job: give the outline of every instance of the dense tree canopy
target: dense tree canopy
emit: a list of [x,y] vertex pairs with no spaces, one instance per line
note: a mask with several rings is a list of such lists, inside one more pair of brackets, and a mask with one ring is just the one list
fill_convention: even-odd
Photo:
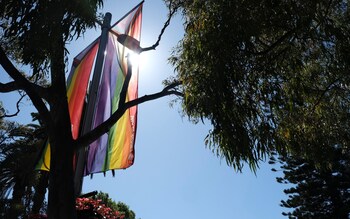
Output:
[[0,144],[0,170],[1,174],[0,179],[0,200],[2,200],[4,207],[0,213],[1,217],[17,218],[19,217],[24,218],[32,212],[34,213],[38,213],[42,207],[48,180],[47,173],[42,173],[34,170],[35,163],[38,157],[39,152],[46,138],[45,134],[39,125],[30,124],[28,125],[22,125],[4,120],[0,120],[1,131]]
[[[16,91],[23,91],[31,100],[34,106],[38,111],[47,135],[50,140],[50,152],[51,156],[50,163],[48,207],[49,218],[76,218],[74,195],[73,178],[73,159],[75,151],[80,148],[85,147],[107,132],[114,125],[127,109],[140,103],[169,95],[182,95],[175,89],[180,83],[173,84],[166,87],[160,92],[129,101],[125,100],[127,89],[123,89],[120,94],[118,108],[108,120],[76,139],[72,137],[71,125],[67,99],[66,80],[65,76],[67,52],[66,45],[73,39],[80,36],[85,30],[94,26],[99,22],[98,8],[102,7],[103,0],[86,0],[80,1],[56,0],[52,1],[40,0],[19,1],[15,0],[0,1],[0,63],[5,71],[13,80],[9,82],[5,81],[0,82],[0,92],[4,93]],[[14,63],[25,64],[31,68],[30,72],[21,72]],[[162,33],[153,47],[143,49],[141,52],[156,48],[161,38]],[[124,79],[123,87],[127,88],[129,81]],[[43,83],[43,79],[47,79],[48,83]],[[104,24],[106,30],[109,24]],[[170,23],[166,22],[164,28]]]
[[347,153],[342,152],[340,148],[334,148],[334,150],[327,152],[330,160],[329,162],[331,165],[327,168],[319,168],[314,162],[303,159],[296,156],[289,156],[280,158],[283,164],[281,167],[285,176],[276,178],[278,182],[292,185],[292,187],[283,191],[288,195],[288,199],[281,202],[281,206],[289,209],[291,212],[285,212],[282,214],[291,218],[348,218],[350,214],[350,181],[349,164],[350,160],[348,151]]
[[[1,43],[0,57],[1,65],[14,81],[0,84],[1,92],[8,92],[22,89],[28,96],[39,113],[51,144],[51,163],[48,213],[51,218],[75,218],[75,208],[72,161],[75,147],[71,131],[66,91],[65,67],[66,53],[66,43],[78,36],[87,28],[94,26],[97,18],[97,9],[102,5],[102,1],[87,0],[81,1],[69,1],[65,0],[49,1],[36,0],[30,1],[0,1]],[[10,62],[9,56],[16,62],[26,64],[32,67],[32,72],[26,72],[25,76]],[[48,86],[43,86],[36,81],[43,76],[49,78]]]
[[[121,202],[116,203],[115,201],[111,199],[107,193],[99,192],[97,193],[96,191],[94,192],[83,195],[85,197],[78,197],[76,200],[76,206],[78,213],[78,219],[95,218],[120,219],[135,219],[135,213],[125,204]],[[92,197],[88,196],[92,195]]]
[[95,26],[96,17],[98,8],[102,6],[102,0],[96,0],[70,1],[63,0],[59,1],[43,1],[39,0],[19,1],[2,1],[0,4],[0,11],[2,12],[1,27],[2,36],[7,44],[1,44],[10,48],[16,48],[14,55],[24,64],[28,64],[37,67],[51,59],[52,54],[56,47],[54,38],[63,37],[64,41],[72,40],[73,37],[78,37],[88,28]]
[[195,1],[179,0],[168,3],[182,9],[186,34],[175,50],[170,60],[177,70],[176,80],[182,81],[184,95],[183,104],[185,112],[194,119],[206,118],[212,123],[213,128],[207,139],[210,148],[220,156],[224,157],[228,164],[240,169],[243,163],[248,162],[253,169],[265,155],[276,150],[281,153],[294,151],[302,155],[317,157],[317,151],[334,145],[326,143],[327,139],[319,139],[317,144],[309,144],[318,131],[336,133],[343,141],[338,143],[343,147],[348,147],[349,137],[349,94],[350,37],[349,8],[347,1],[313,0],[304,1],[294,0],[258,0],[238,1],[223,0]]
[[[349,67],[350,38],[349,7],[346,0],[207,0],[166,0],[173,10],[180,9],[184,18],[185,35],[170,59],[176,70],[176,76],[160,94],[148,96],[152,99],[171,94],[182,95],[174,88],[182,84],[184,112],[195,121],[206,119],[210,121],[213,127],[206,140],[209,147],[219,156],[225,158],[228,164],[240,170],[246,161],[254,171],[260,161],[270,153],[276,151],[282,154],[290,152],[320,161],[327,157],[317,151],[326,151],[335,146],[346,149],[349,143],[349,86],[350,82]],[[52,155],[50,176],[49,215],[53,218],[74,218],[73,175],[72,164],[74,149],[91,142],[104,132],[117,121],[117,117],[101,129],[91,132],[79,139],[72,138],[66,91],[65,69],[66,43],[96,23],[98,8],[102,6],[102,0],[88,0],[78,1],[60,0],[54,1],[38,0],[20,1],[10,0],[0,2],[0,63],[14,81],[7,83],[0,83],[0,92],[22,90],[29,96],[40,115],[51,142]],[[12,64],[9,57],[18,62],[32,66],[32,72],[25,77]],[[48,76],[49,84],[42,87],[38,81],[39,77],[32,76]],[[316,135],[320,133],[332,133],[331,138],[326,135]],[[138,104],[147,100],[140,98]]]
[[135,219],[136,217],[134,211],[130,210],[129,206],[122,202],[116,202],[110,198],[108,194],[100,191],[97,194],[94,198],[94,199],[99,200],[101,200],[101,203],[106,205],[106,206],[111,208],[112,210],[117,211],[124,215],[125,217],[125,219]]

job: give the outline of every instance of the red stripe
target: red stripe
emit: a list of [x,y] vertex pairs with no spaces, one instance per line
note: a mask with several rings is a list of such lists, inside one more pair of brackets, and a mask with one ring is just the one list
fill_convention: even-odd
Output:
[[86,94],[91,71],[97,50],[99,44],[93,45],[93,47],[85,57],[78,67],[81,69],[74,74],[77,74],[74,84],[72,85],[73,87],[69,103],[69,109],[72,127],[72,134],[74,139],[78,138],[81,116],[82,112]]

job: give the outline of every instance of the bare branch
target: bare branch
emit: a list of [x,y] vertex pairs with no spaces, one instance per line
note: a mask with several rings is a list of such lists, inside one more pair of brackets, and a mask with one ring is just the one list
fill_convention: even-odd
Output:
[[182,84],[182,81],[176,81],[178,80],[174,81],[165,87],[163,90],[167,90],[174,89]]
[[125,103],[126,98],[128,90],[128,88],[132,73],[132,66],[130,62],[130,58],[128,56],[127,58],[127,73],[125,77],[124,81],[120,94],[118,108],[122,108]]
[[108,132],[111,127],[122,117],[126,110],[132,107],[148,101],[154,100],[165,96],[174,95],[178,96],[183,97],[182,93],[176,90],[173,89],[179,85],[177,81],[175,84],[171,84],[166,87],[160,92],[149,95],[147,95],[125,103],[126,104],[121,104],[117,110],[111,115],[111,117],[91,131],[84,135],[78,138],[75,142],[75,148],[76,150],[80,148],[85,147],[90,144],[103,134]]
[[11,114],[7,114],[5,113],[4,115],[0,115],[0,118],[9,117],[13,117],[17,116],[20,112],[20,106],[19,106],[22,100],[26,95],[25,92],[24,94],[20,94],[21,96],[18,101],[17,100],[16,107],[17,111],[15,113]]
[[0,93],[7,93],[15,91],[20,89],[15,82],[11,81],[13,82],[5,83],[5,84],[0,82]]
[[[11,81],[13,82],[3,83],[0,82],[0,93],[7,93],[20,90],[24,90],[24,88],[19,86],[18,85],[15,81]],[[40,97],[46,100],[49,100],[48,89],[38,85],[30,82],[28,81],[36,92]]]
[[36,87],[25,78],[10,61],[1,47],[0,50],[0,63],[6,72],[12,77],[19,88],[24,90],[26,93],[30,98],[38,111],[43,118],[43,120],[47,123],[51,123],[52,121],[49,111],[46,106],[41,97],[37,91],[39,87],[40,86]]
[[149,47],[143,48],[142,47],[141,52],[149,51],[150,50],[155,50],[157,46],[158,47],[161,40],[162,36],[164,33],[166,29],[170,24],[170,22],[174,14],[177,12],[178,8],[179,7],[171,7],[171,4],[169,4],[169,12],[167,21],[164,23],[163,28],[162,28],[157,40],[156,43]]

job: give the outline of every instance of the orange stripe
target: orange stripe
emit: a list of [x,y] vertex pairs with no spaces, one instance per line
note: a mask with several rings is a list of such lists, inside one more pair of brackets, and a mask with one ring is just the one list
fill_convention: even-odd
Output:
[[126,126],[126,130],[125,135],[123,148],[122,157],[122,161],[121,168],[126,168],[130,166],[130,165],[128,161],[129,156],[130,152],[130,148],[134,146],[131,145],[132,141],[131,140],[132,132],[129,111],[129,109],[125,114],[125,116],[127,116],[126,124],[123,124]]

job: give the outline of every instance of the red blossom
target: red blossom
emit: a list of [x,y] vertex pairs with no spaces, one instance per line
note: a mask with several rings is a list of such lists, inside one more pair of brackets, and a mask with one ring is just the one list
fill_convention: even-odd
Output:
[[112,219],[124,219],[125,217],[126,216],[119,213],[121,212],[115,211],[101,203],[102,200],[96,200],[88,198],[77,198],[76,201],[76,208],[79,215],[79,211],[84,212],[82,211],[91,213],[90,217],[96,217],[96,213],[97,214],[103,217],[101,218]]
[[[88,198],[77,198],[76,201],[76,209],[78,213],[78,215],[83,215],[84,219],[87,215],[88,218],[97,218],[116,219],[124,219],[125,215],[120,213],[119,211],[115,211],[101,203],[103,201],[101,200],[96,200]],[[28,216],[28,219],[48,219],[47,215],[41,214],[32,214]]]

